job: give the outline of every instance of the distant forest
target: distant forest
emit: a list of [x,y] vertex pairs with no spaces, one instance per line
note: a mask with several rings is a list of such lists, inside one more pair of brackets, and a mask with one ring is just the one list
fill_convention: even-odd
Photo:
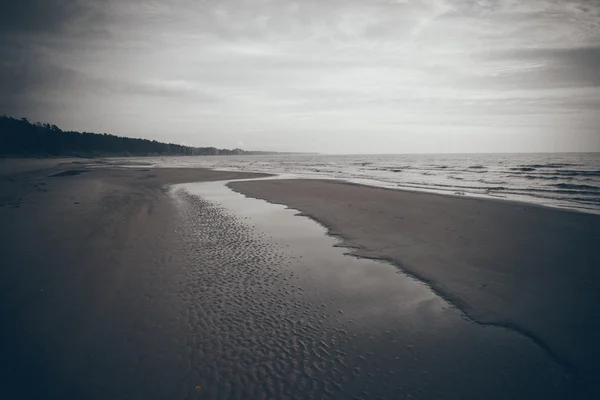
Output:
[[5,116],[0,116],[0,156],[42,157],[65,156],[93,157],[98,156],[124,156],[185,155],[231,155],[254,154],[277,154],[270,152],[252,152],[239,149],[228,150],[211,147],[192,147],[169,143],[165,143],[144,139],[122,137],[104,133],[100,134],[84,132],[63,131],[55,125],[40,122],[32,123],[25,118],[17,119]]

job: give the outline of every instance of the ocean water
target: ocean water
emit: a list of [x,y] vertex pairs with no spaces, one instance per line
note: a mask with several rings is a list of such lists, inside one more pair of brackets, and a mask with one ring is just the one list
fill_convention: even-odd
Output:
[[[330,178],[382,187],[433,192],[445,194],[484,197],[522,201],[550,206],[574,209],[586,212],[600,213],[600,153],[557,153],[553,154],[430,154],[396,155],[300,155],[144,158],[137,161],[163,167],[206,167],[215,169],[273,173],[296,177]],[[133,159],[124,159],[123,162],[132,163]]]

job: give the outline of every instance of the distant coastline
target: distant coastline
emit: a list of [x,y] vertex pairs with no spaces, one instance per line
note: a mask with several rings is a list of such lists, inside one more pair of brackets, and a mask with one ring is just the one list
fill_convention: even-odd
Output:
[[93,158],[99,157],[156,156],[216,156],[239,155],[274,155],[297,154],[280,152],[264,151],[250,151],[239,149],[220,149],[213,147],[195,147],[138,138],[123,137],[104,133],[100,134],[96,133],[69,131],[64,131],[55,125],[37,122],[33,123],[24,118],[19,119],[6,116],[0,116],[0,157],[28,157],[35,158],[68,157]]

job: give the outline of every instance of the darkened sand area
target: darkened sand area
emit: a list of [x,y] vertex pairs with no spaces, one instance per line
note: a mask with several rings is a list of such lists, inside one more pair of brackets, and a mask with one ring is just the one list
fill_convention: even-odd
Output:
[[[177,271],[177,237],[178,215],[172,201],[165,192],[164,184],[239,178],[262,175],[201,170],[165,169],[158,170],[130,169],[91,169],[77,175],[63,172],[87,170],[79,164],[71,164],[69,160],[49,160],[28,164],[28,160],[7,160],[8,170],[0,171],[0,356],[2,366],[0,398],[23,399],[101,399],[168,398],[182,388],[184,380],[177,366],[183,354],[168,354],[169,341],[177,340],[178,303],[174,302],[170,284]],[[173,383],[165,393],[165,380]]]
[[[598,294],[593,288],[598,276],[598,217],[521,205],[384,190],[324,181],[280,180],[230,183],[236,191],[293,207],[325,224],[360,256],[387,260],[399,266],[350,256],[312,220],[294,215],[296,211],[239,195],[217,181],[251,178],[263,175],[176,168],[156,169],[89,166],[87,160],[43,160],[29,165],[26,159],[0,163],[0,315],[0,398],[41,399],[257,399],[261,398],[368,399],[541,399],[594,398]],[[427,282],[435,291],[408,276],[402,270]]]
[[508,328],[528,337],[552,356],[555,361],[573,373],[584,398],[598,388],[597,380],[600,373],[600,216],[535,206],[513,202],[495,201],[375,188],[335,181],[313,180],[269,180],[252,182],[235,182],[227,185],[245,195],[285,205],[313,218],[327,227],[330,234],[341,237],[343,246],[352,247],[352,254],[362,257],[386,260],[428,284],[440,295],[462,310],[477,323]]

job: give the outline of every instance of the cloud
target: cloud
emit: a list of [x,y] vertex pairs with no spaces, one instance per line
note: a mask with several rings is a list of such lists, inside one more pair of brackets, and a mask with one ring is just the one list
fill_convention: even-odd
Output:
[[0,35],[35,34],[60,34],[64,33],[81,35],[92,32],[106,22],[106,16],[103,10],[102,2],[96,2],[88,0],[21,0],[17,1],[7,1],[0,3]]
[[[221,147],[239,140],[265,143],[264,138],[301,127],[303,134],[319,139],[319,143],[336,143],[344,129],[355,126],[394,138],[400,127],[422,128],[483,126],[532,127],[544,116],[544,125],[579,117],[585,127],[594,125],[600,90],[600,2],[579,0],[425,0],[417,1],[383,0],[362,1],[354,0],[224,0],[220,1],[172,0],[156,1],[146,0],[27,0],[0,4],[0,113],[44,119],[70,127],[90,124],[89,128],[123,133],[156,135],[156,139],[208,142]],[[291,149],[301,149],[308,141],[289,135]]]
[[27,116],[42,110],[52,108],[53,99],[56,100],[56,95],[62,91],[68,92],[75,88],[80,77],[76,71],[46,62],[42,57],[29,56],[22,58],[16,57],[0,63],[0,108],[1,112],[18,116]]
[[545,63],[546,68],[544,72],[545,76],[541,77],[549,87],[556,85],[560,86],[569,85],[580,87],[596,87],[600,86],[600,46],[598,47],[556,48],[544,49],[529,49],[515,52],[514,58],[522,60],[532,60]]

